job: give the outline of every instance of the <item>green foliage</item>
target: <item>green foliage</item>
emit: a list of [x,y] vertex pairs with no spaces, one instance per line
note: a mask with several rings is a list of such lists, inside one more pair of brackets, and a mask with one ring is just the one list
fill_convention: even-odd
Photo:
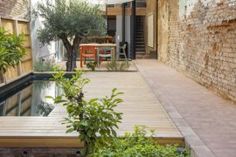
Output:
[[24,55],[25,55],[25,50],[23,46],[23,35],[19,35],[19,36],[13,34],[9,34],[2,28],[0,28],[0,71],[4,73],[6,72],[7,68],[13,66],[13,67],[19,63]]
[[34,11],[36,15],[40,15],[41,17],[45,19],[44,24],[45,27],[38,30],[38,39],[44,44],[49,44],[51,41],[61,39],[67,51],[67,55],[68,59],[67,64],[67,71],[73,71],[76,66],[76,55],[78,51],[81,40],[87,36],[98,35],[105,35],[105,20],[103,16],[102,17],[102,12],[99,5],[94,5],[89,3],[84,0],[57,0],[55,1],[47,0],[46,3],[39,3],[36,10]]
[[46,61],[40,60],[38,62],[37,60],[35,64],[34,62],[34,70],[38,72],[53,71],[54,71],[55,65],[55,63],[53,61],[49,60],[44,60]]
[[134,133],[126,133],[124,137],[122,138],[114,138],[109,140],[108,142],[100,144],[101,143],[97,144],[94,153],[90,156],[95,157],[185,157],[189,156],[188,152],[184,148],[181,152],[177,147],[178,146],[164,145],[158,145],[156,141],[153,138],[153,131],[149,131],[149,133],[144,127],[138,126],[140,127],[135,127]]
[[95,70],[97,63],[98,62],[88,62],[86,65],[88,69],[91,69],[92,71],[96,71]]
[[99,5],[94,5],[90,4],[84,0],[57,0],[54,4],[51,0],[47,0],[45,4],[43,3],[39,3],[37,9],[36,13],[45,19],[44,23],[45,27],[39,30],[39,38],[42,43],[48,43],[53,40],[57,40],[58,38],[62,38],[65,36],[69,38],[74,38],[76,34],[81,37],[84,37],[88,35],[99,35],[105,31],[105,21],[100,12]]
[[110,71],[126,71],[128,70],[130,65],[128,61],[129,60],[122,61],[118,61],[115,59],[113,59],[107,63],[106,66],[107,70]]
[[110,97],[104,97],[100,99],[95,98],[88,100],[84,99],[83,87],[90,82],[88,79],[82,77],[82,71],[77,71],[70,79],[64,77],[64,72],[60,71],[55,74],[53,78],[56,82],[64,91],[64,95],[59,96],[53,99],[55,103],[61,103],[65,106],[67,110],[68,116],[65,120],[65,125],[66,123],[68,128],[67,132],[73,132],[75,131],[79,133],[79,137],[84,143],[84,150],[82,151],[82,155],[85,156],[92,152],[95,144],[99,138],[106,139],[116,137],[116,133],[115,129],[118,129],[118,125],[121,121],[121,117],[122,113],[114,111],[114,108],[120,103],[124,101],[117,97],[122,93],[117,91],[117,89],[113,89]]

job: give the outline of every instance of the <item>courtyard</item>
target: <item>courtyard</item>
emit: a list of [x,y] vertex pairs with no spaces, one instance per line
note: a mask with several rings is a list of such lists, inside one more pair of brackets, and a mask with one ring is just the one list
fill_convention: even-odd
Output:
[[96,0],[42,0],[12,0],[6,1],[0,0],[0,157],[148,157],[236,157],[236,25],[236,0]]

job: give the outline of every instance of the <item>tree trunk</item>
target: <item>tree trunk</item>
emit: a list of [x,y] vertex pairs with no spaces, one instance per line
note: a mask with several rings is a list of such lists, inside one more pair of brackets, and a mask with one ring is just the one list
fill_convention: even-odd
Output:
[[77,66],[76,65],[77,56],[78,52],[81,39],[78,35],[76,35],[73,41],[73,46],[72,44],[73,49],[72,58],[72,66],[74,70]]
[[76,67],[77,51],[78,53],[79,46],[81,39],[80,37],[76,35],[73,42],[73,45],[71,45],[71,44],[67,38],[67,36],[65,35],[62,37],[61,38],[65,47],[67,51],[67,58],[66,67],[66,71],[73,71]]
[[67,58],[66,67],[66,71],[73,71],[72,62],[72,57],[73,49],[67,49]]
[[73,70],[78,67],[76,65],[77,55],[77,50],[75,49],[73,49],[72,54],[71,58],[72,56],[71,61],[72,59],[72,68]]
[[69,41],[70,40],[68,40],[66,35],[63,35],[61,38],[65,48],[66,48],[67,54],[66,70],[67,71],[72,71],[73,69],[72,64],[72,60],[73,48]]
[[66,71],[73,71],[77,66],[76,65],[77,55],[77,51],[74,49],[71,49],[67,50],[67,56],[68,54],[67,59],[68,59],[66,63]]

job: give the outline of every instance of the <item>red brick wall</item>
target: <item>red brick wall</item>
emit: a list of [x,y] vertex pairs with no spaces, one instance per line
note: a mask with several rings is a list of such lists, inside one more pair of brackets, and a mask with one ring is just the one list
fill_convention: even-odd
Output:
[[[213,0],[205,0],[203,4],[200,0],[196,3],[195,3],[189,15],[180,17],[179,11],[178,0],[170,0],[169,7],[169,30],[167,59],[164,61],[173,67],[185,73],[201,84],[214,90],[226,97],[236,101],[236,0],[218,0],[218,3]],[[189,5],[184,8],[187,10]]]

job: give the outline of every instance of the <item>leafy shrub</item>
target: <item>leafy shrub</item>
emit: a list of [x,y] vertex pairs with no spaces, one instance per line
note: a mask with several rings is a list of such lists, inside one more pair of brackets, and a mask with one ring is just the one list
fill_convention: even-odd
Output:
[[110,71],[124,71],[128,70],[130,65],[128,61],[129,60],[122,61],[118,61],[115,59],[113,59],[107,63],[106,66],[107,70]]
[[53,71],[54,71],[55,65],[55,63],[51,60],[39,60],[38,62],[37,60],[35,64],[34,62],[34,70],[38,72]]
[[144,127],[138,126],[140,127],[135,127],[134,133],[126,133],[124,137],[122,138],[114,138],[105,143],[103,142],[98,143],[94,152],[91,157],[186,157],[190,154],[184,149],[183,151],[179,151],[178,147],[177,146],[165,145],[159,145],[153,138],[153,131],[149,132],[145,130],[145,127]]
[[92,71],[96,71],[95,70],[97,63],[98,62],[88,62],[86,65],[88,69],[91,69]]
[[[1,75],[6,72],[7,68],[12,67],[13,67],[19,63],[25,54],[25,50],[23,46],[23,35],[19,35],[19,36],[12,34],[8,34],[4,29],[0,27],[0,69]],[[3,78],[0,79],[1,81]]]
[[60,71],[53,76],[53,80],[55,80],[57,84],[64,90],[64,94],[53,99],[55,103],[62,103],[66,107],[68,115],[64,122],[67,126],[68,129],[67,132],[73,132],[75,131],[79,133],[79,139],[84,142],[84,148],[82,151],[82,156],[86,156],[93,151],[95,144],[99,138],[106,139],[116,137],[116,133],[115,129],[117,129],[118,125],[121,121],[121,117],[122,113],[114,111],[114,108],[124,100],[117,98],[122,93],[117,91],[117,89],[113,89],[110,97],[104,97],[100,99],[96,98],[91,99],[87,101],[84,98],[83,87],[89,83],[89,79],[82,77],[82,72],[78,71],[70,78],[64,78],[64,72]]

